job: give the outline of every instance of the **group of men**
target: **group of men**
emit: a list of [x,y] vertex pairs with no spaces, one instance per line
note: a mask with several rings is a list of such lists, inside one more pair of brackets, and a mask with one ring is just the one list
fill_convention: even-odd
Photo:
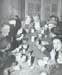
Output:
[[[4,45],[2,47],[1,52],[5,54],[3,55],[2,53],[2,55],[3,59],[5,57],[4,55],[6,55],[6,58],[8,55],[8,57],[5,61],[10,60],[11,62],[9,66],[8,68],[8,66],[4,68],[4,75],[13,75],[10,73],[13,73],[13,70],[17,71],[25,69],[31,69],[38,68],[36,69],[40,68],[39,71],[40,74],[43,75],[47,75],[51,73],[49,71],[50,67],[50,66],[55,65],[62,64],[62,49],[61,34],[62,36],[59,25],[60,23],[57,17],[53,15],[52,15],[44,26],[41,25],[41,23],[40,19],[38,15],[31,17],[30,16],[26,16],[25,20],[22,22],[18,16],[15,17],[15,20],[14,18],[9,20],[8,24],[6,24],[2,27],[1,32],[1,34],[3,38],[2,40],[5,39],[3,42],[4,42]],[[4,61],[3,64],[1,64],[1,66],[6,65],[7,65]],[[48,72],[47,70],[48,68]]]

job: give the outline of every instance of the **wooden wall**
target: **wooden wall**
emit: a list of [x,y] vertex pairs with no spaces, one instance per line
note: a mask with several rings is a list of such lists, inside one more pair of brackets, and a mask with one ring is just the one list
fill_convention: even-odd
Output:
[[30,15],[39,14],[40,16],[41,12],[41,0],[25,0],[25,15]]
[[[62,0],[25,0],[25,3],[26,5],[25,5],[25,14],[28,15],[32,14],[33,15],[36,12],[36,13],[40,13],[40,16],[41,16],[41,21],[45,21],[45,20],[48,20],[50,15],[54,14],[54,15],[57,15],[61,21],[61,10],[62,10],[62,5],[61,4],[62,4]],[[37,9],[38,9],[38,10]],[[36,10],[37,10],[37,11]]]
[[25,10],[25,2],[24,1],[26,0],[0,0],[1,7],[0,10],[1,8],[0,19],[0,24],[2,24],[6,22],[7,22],[10,17],[11,16],[18,15],[20,18],[21,16],[23,20],[24,16]]
[[48,20],[49,16],[53,14],[57,15],[61,21],[62,19],[62,0],[0,0],[0,27],[2,23],[7,22],[7,21],[11,15],[19,15],[20,18],[21,16],[23,20],[25,17],[25,15],[29,15],[36,14],[36,13],[40,14],[41,19],[42,21],[47,20]]

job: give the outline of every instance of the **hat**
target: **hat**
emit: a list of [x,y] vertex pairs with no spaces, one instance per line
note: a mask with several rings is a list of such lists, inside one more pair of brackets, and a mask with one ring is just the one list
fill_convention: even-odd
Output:
[[62,35],[61,32],[61,30],[57,27],[53,27],[51,30],[51,32],[57,35]]
[[58,23],[54,20],[51,20],[46,23],[48,24],[52,24],[56,25]]

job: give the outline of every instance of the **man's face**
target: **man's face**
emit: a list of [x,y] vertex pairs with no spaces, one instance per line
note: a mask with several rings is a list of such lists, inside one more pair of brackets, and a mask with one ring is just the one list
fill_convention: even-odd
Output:
[[39,16],[34,16],[33,18],[35,22],[38,22],[39,20]]
[[50,30],[54,27],[56,27],[57,23],[56,19],[54,17],[49,20],[49,25],[48,26]]
[[58,39],[54,39],[53,42],[53,46],[55,50],[56,48],[56,51],[59,51],[60,50],[62,45],[60,40]]
[[57,20],[53,17],[50,19],[53,21]]
[[25,24],[30,24],[31,20],[30,16],[27,16],[25,20]]
[[53,18],[50,18],[50,22],[54,23],[53,24],[57,23],[57,21],[55,17],[51,17]]

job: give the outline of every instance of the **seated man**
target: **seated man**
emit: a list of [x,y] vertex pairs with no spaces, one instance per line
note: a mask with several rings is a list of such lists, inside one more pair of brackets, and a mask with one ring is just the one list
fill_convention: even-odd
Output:
[[34,21],[34,27],[36,31],[40,31],[41,27],[40,24],[40,20],[38,15],[37,15],[33,17]]
[[26,16],[25,19],[25,29],[27,33],[29,33],[31,26],[31,17],[30,16]]
[[62,64],[62,43],[60,39],[58,38],[54,38],[53,41],[53,47],[54,47],[50,53],[51,59],[52,60],[58,63],[58,64]]

